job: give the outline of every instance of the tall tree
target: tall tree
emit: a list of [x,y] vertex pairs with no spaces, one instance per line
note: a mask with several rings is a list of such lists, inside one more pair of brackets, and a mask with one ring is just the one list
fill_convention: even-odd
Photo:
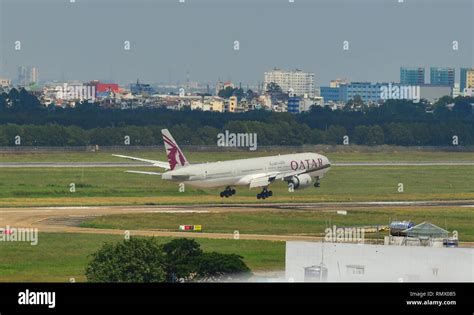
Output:
[[89,282],[129,282],[134,283],[161,282],[165,281],[166,275],[164,265],[164,256],[159,244],[153,238],[139,239],[132,238],[115,244],[111,243],[107,243],[98,251],[92,255],[92,260],[88,265],[86,269],[86,277]]

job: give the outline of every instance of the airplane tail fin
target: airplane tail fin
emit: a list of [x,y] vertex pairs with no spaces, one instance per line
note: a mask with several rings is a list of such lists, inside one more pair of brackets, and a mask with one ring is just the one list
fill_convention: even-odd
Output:
[[170,133],[166,128],[161,130],[164,143],[169,164],[171,170],[185,166],[190,164],[187,160],[176,142]]

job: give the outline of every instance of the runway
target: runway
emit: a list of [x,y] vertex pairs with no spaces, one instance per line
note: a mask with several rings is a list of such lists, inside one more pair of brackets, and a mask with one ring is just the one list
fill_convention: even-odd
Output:
[[[417,201],[399,200],[401,201],[345,202],[292,203],[238,204],[175,205],[171,206],[102,206],[80,207],[52,207],[0,208],[0,228],[8,225],[12,227],[29,227],[38,228],[40,232],[115,234],[123,234],[124,230],[109,229],[80,228],[80,223],[95,216],[101,216],[114,214],[147,213],[184,213],[266,211],[329,211],[360,209],[377,209],[389,207],[404,207],[416,209],[420,207],[463,207],[474,208],[474,200],[462,200],[440,201],[433,200]],[[0,162],[0,168],[120,168],[151,167],[148,163],[118,161],[117,162]],[[359,167],[436,166],[474,166],[474,161],[399,161],[395,162],[341,162],[331,163],[335,167]],[[234,233],[195,233],[172,231],[157,230],[130,230],[131,235],[186,237],[220,238],[230,239],[234,238]],[[268,235],[240,234],[240,239],[288,241],[289,240],[321,240],[317,237],[300,235]]]
[[[417,207],[432,207],[436,208],[449,206],[474,207],[474,200],[434,201],[426,201],[365,202],[323,203],[293,204],[278,204],[252,205],[246,204],[224,205],[218,204],[196,205],[158,206],[102,206],[80,207],[42,207],[20,208],[0,208],[0,227],[37,228],[39,232],[103,234],[124,235],[125,230],[115,229],[105,229],[83,228],[78,225],[82,222],[93,217],[116,214],[167,213],[251,212],[256,211],[327,211],[348,210],[362,208],[375,209],[387,207],[412,207],[415,211]],[[129,230],[130,235],[151,236],[182,237],[210,238],[215,239],[235,239],[235,235],[231,233],[181,232],[176,231],[147,229],[148,230]],[[249,234],[239,234],[239,239],[248,240],[288,241],[294,240],[320,241],[321,237],[298,235],[271,235]],[[474,246],[474,243],[460,243],[461,246]]]
[[[118,162],[2,162],[0,164],[0,168],[109,168],[118,168],[122,167],[126,168],[139,167],[153,167],[148,163]],[[339,162],[331,163],[331,166],[336,167],[374,167],[397,166],[474,166],[474,161],[398,161],[396,162]]]

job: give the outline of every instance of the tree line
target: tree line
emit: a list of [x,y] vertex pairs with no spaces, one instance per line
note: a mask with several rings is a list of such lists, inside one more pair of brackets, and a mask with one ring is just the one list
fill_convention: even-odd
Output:
[[[252,121],[240,121],[226,123],[223,129],[233,133],[256,133],[259,146],[274,145],[283,145],[294,146],[306,144],[341,144],[380,145],[384,144],[408,146],[445,146],[452,145],[455,138],[459,145],[474,145],[474,137],[472,131],[472,125],[453,123],[440,123],[436,124],[418,123],[391,123],[384,125],[366,125],[356,126],[352,132],[340,125],[332,125],[326,130],[312,129],[305,125],[283,123],[275,124]],[[140,126],[104,127],[85,129],[75,126],[63,126],[55,124],[41,125],[25,125],[7,124],[0,126],[0,146],[76,146],[99,145],[105,146],[122,145],[142,146],[153,145],[162,145],[161,129],[166,126]],[[195,129],[183,124],[171,126],[170,131],[179,143],[185,145],[216,145],[219,133],[223,130],[209,126],[205,126]]]
[[[346,138],[350,144],[373,145],[386,144],[410,146],[415,145],[431,145],[436,146],[451,145],[455,136],[460,145],[474,145],[474,116],[472,106],[474,98],[464,97],[453,98],[445,97],[432,106],[424,102],[415,103],[405,100],[388,100],[378,107],[365,107],[359,111],[352,110],[351,105],[337,111],[325,107],[313,106],[310,111],[298,114],[278,113],[262,110],[256,110],[243,113],[227,113],[192,111],[187,109],[176,111],[163,108],[143,108],[122,110],[103,108],[91,103],[77,103],[75,108],[43,107],[36,97],[24,90],[18,91],[13,89],[8,93],[0,93],[0,146],[18,145],[18,135],[22,145],[51,146],[114,145],[162,145],[161,128],[169,128],[178,142],[189,145],[216,145],[217,134],[227,130],[234,133],[257,133],[258,145],[342,144]],[[131,141],[125,144],[126,136]],[[453,104],[450,109],[446,104]]]

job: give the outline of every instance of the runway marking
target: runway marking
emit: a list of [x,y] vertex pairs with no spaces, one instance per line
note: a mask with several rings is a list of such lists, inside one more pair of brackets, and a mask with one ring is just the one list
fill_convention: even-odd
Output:
[[211,213],[211,211],[201,210],[161,210],[163,211],[157,210],[151,210],[149,211],[143,211],[146,213]]
[[32,209],[22,210],[19,209],[15,210],[0,210],[0,213],[22,213],[26,212],[31,213],[37,212],[42,213],[47,212],[51,212],[54,210],[50,210],[42,209],[43,210],[35,209],[30,210]]

